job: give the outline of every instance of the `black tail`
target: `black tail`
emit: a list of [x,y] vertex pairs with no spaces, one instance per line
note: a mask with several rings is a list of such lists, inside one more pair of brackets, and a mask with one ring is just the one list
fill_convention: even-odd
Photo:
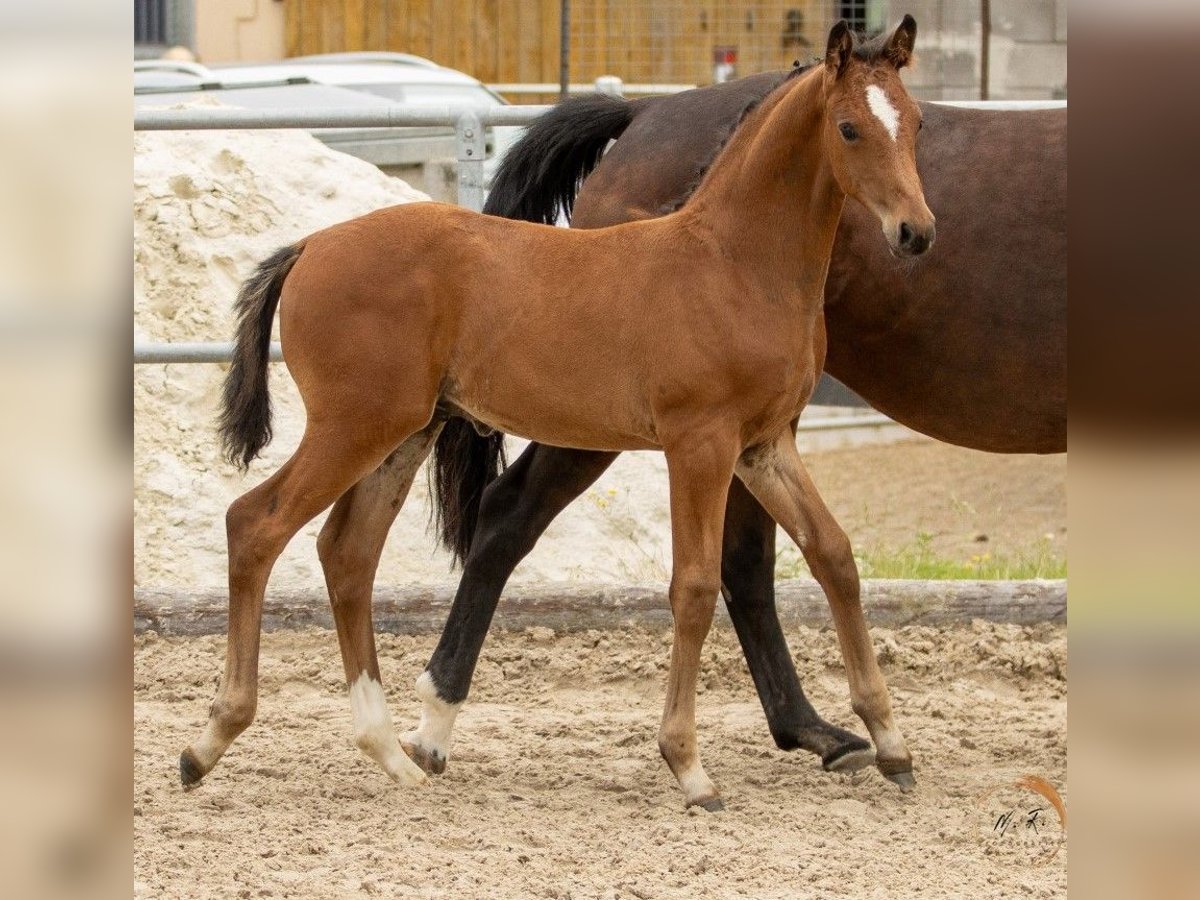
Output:
[[[561,211],[569,220],[580,183],[598,165],[609,140],[619,137],[633,118],[633,109],[627,101],[602,95],[564,100],[530,126],[522,139],[509,150],[498,169],[483,211],[490,215],[554,225]],[[436,443],[432,471],[435,525],[445,546],[461,564],[471,547],[484,488],[496,477],[506,464],[502,433],[480,436],[471,423],[454,417],[446,423]]]
[[450,418],[445,424],[435,445],[433,465],[431,471],[435,526],[446,548],[451,551],[456,561],[462,563],[469,552],[477,521],[484,488],[501,472],[507,463],[504,450],[504,434],[495,431],[485,437],[478,434],[471,422],[461,418]]
[[268,366],[272,323],[284,281],[301,252],[302,245],[292,245],[281,249],[259,265],[254,274],[243,284],[235,305],[238,318],[232,364],[224,382],[222,404],[218,425],[224,456],[243,472],[272,437],[272,415],[268,384]]

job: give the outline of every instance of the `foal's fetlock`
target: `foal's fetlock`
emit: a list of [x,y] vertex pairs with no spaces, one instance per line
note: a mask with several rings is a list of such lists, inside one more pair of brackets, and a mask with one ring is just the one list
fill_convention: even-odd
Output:
[[393,780],[406,785],[416,785],[426,781],[425,773],[413,763],[403,751],[395,734],[382,684],[365,671],[350,685],[350,698],[354,730],[354,744],[367,756],[376,761]]
[[180,781],[185,790],[194,787],[210,772],[233,741],[253,722],[257,704],[253,701],[231,701],[218,698],[211,706],[209,718],[201,736],[182,752],[179,762]]
[[675,777],[685,797],[685,808],[700,807],[709,812],[718,812],[725,808],[718,790],[706,774],[698,759],[693,754],[690,760],[683,761],[686,757],[678,742],[660,735],[659,742],[660,753]]
[[418,768],[406,754],[394,736],[384,740],[380,735],[370,735],[360,734],[355,737],[356,746],[367,756],[377,762],[392,780],[406,786],[416,786],[424,783],[428,780],[425,772]]

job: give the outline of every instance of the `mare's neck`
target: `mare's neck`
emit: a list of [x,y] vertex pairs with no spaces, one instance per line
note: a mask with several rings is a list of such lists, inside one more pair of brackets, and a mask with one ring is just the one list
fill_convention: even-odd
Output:
[[823,66],[818,66],[780,86],[742,122],[682,211],[694,225],[708,230],[731,261],[771,283],[771,291],[822,293],[835,235],[845,197],[825,156],[823,137],[825,107]]

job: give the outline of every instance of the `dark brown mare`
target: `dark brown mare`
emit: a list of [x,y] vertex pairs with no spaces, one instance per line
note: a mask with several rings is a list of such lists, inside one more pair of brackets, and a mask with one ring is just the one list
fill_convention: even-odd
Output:
[[278,307],[284,355],[307,411],[306,431],[295,453],[274,475],[230,505],[228,520],[230,599],[226,673],[203,735],[180,756],[181,778],[193,784],[208,772],[255,714],[262,601],[270,569],[287,542],[312,516],[335,504],[318,542],[347,675],[357,744],[399,782],[419,782],[425,774],[400,748],[384,701],[371,622],[371,587],[382,542],[419,466],[451,412],[545,443],[602,450],[661,449],[667,457],[674,555],[670,592],[675,631],[659,745],[689,804],[719,809],[721,797],[701,766],[695,731],[695,680],[719,588],[725,498],[735,474],[802,549],[829,599],[847,670],[852,703],[873,737],[879,766],[902,781],[910,779],[911,757],[895,723],[862,612],[857,571],[848,541],[817,494],[795,450],[794,423],[816,384],[826,354],[822,306],[826,272],[845,197],[851,195],[875,211],[892,252],[910,258],[929,249],[935,227],[917,176],[915,149],[921,114],[899,78],[912,53],[916,23],[908,16],[895,33],[856,47],[845,21],[831,31],[824,64],[782,84],[745,120],[686,205],[670,216],[595,230],[568,230],[486,216],[438,204],[395,206],[319,232],[273,255],[242,288],[234,362],[225,384],[222,432],[229,458],[246,465],[271,436],[267,367],[271,322]]
[[[876,219],[858,203],[846,204],[826,281],[827,371],[894,418],[924,433],[962,446],[997,452],[1057,453],[1066,450],[1067,198],[1067,110],[985,111],[921,103],[924,124],[916,156],[927,199],[938,214],[941,234],[937,251],[916,261],[897,261],[879,244]],[[602,96],[568,100],[537,121],[502,163],[485,212],[552,224],[564,208],[575,227],[596,227],[656,217],[683,204],[742,115],[787,76],[769,73],[675,95],[627,102]],[[449,420],[435,449],[445,541],[466,563],[447,626],[418,688],[426,707],[420,729],[405,739],[411,754],[431,773],[444,769],[454,712],[467,697],[475,665],[505,581],[557,514],[596,480],[618,455],[532,444],[495,482],[500,436],[481,437],[463,420]],[[783,749],[807,748],[831,764],[868,746],[862,739],[824,722],[804,696],[774,608],[775,523],[736,479],[726,502],[721,587],[775,741]]]

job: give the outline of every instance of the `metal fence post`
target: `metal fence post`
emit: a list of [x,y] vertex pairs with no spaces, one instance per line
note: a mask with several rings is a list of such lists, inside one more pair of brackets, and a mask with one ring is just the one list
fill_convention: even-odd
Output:
[[623,97],[623,83],[621,77],[610,75],[601,75],[596,78],[594,84],[597,93],[618,97]]
[[484,163],[486,156],[486,146],[484,130],[479,116],[474,113],[465,113],[457,119],[455,126],[456,136],[458,187],[458,204],[476,211],[481,211],[485,200]]

